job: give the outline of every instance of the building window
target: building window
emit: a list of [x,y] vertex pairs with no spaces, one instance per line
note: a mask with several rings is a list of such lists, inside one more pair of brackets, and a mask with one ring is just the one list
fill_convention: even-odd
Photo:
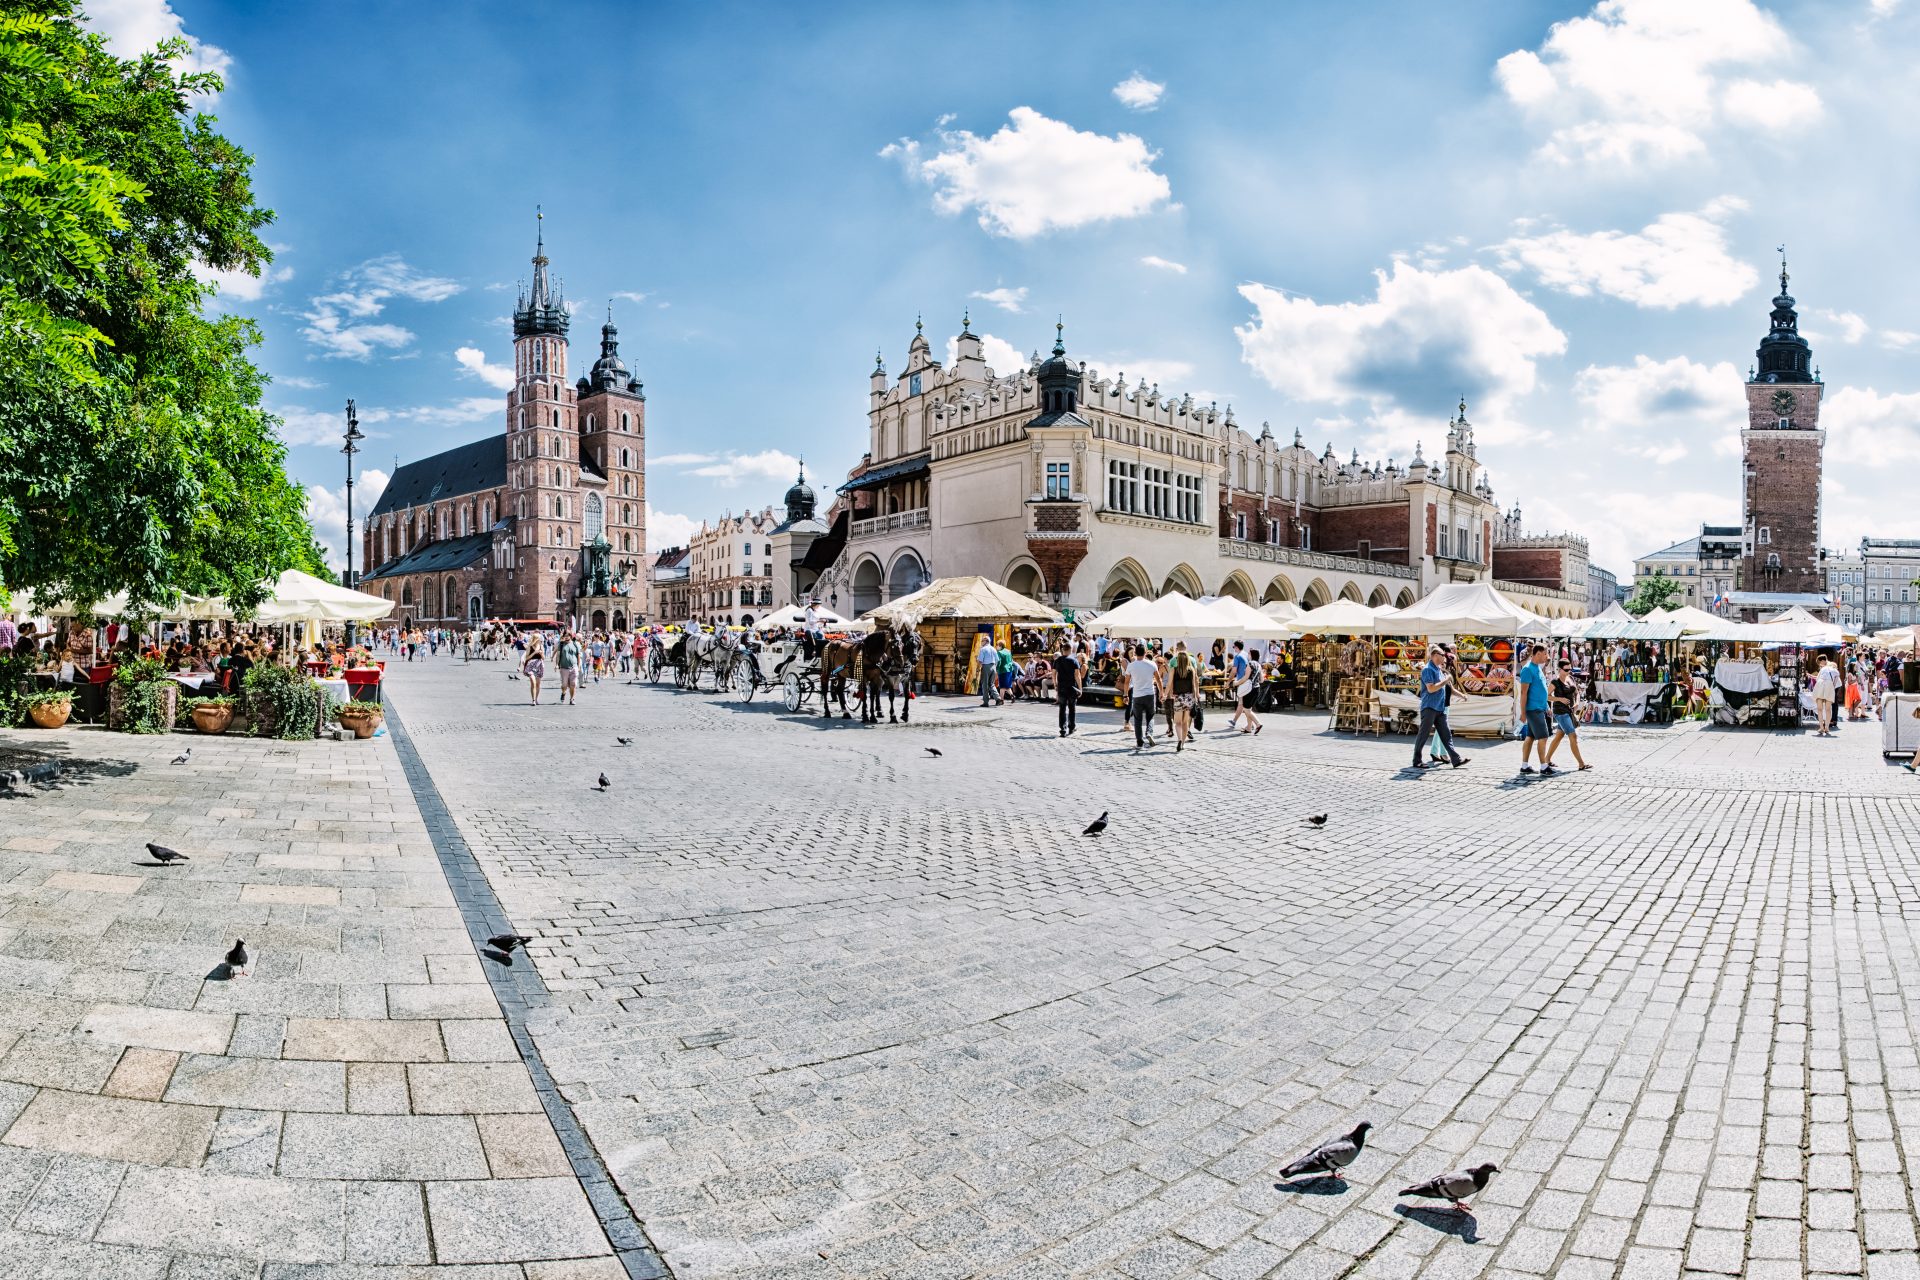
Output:
[[602,500],[598,494],[588,494],[584,502],[584,540],[590,543],[602,534],[604,527],[604,514]]
[[1759,545],[1769,545],[1771,541],[1770,531],[1770,527],[1763,526],[1758,529],[1757,537]]
[[1300,548],[1306,550],[1311,550],[1311,545],[1312,531],[1310,526],[1303,525],[1300,531]]
[[1792,424],[1790,417],[1782,417],[1778,419],[1778,429],[1785,430],[1790,429]]
[[1045,470],[1045,496],[1050,499],[1065,499],[1070,497],[1071,489],[1071,462],[1047,462]]
[[1235,540],[1245,541],[1247,536],[1247,521],[1245,513],[1235,513],[1233,526]]
[[1138,465],[1110,459],[1108,463],[1108,509],[1121,512],[1136,512],[1139,508]]
[[1182,523],[1196,524],[1202,522],[1201,477],[1196,475],[1176,475],[1175,480],[1176,508],[1175,518]]

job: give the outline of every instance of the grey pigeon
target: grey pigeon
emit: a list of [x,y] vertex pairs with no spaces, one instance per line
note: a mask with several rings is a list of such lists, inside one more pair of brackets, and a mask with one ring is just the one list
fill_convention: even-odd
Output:
[[622,746],[631,746],[633,740],[629,737],[622,737],[616,736],[616,742]]
[[1108,826],[1108,811],[1103,811],[1100,816],[1085,828],[1082,835],[1093,837],[1100,836]]
[[1347,1135],[1324,1143],[1282,1169],[1279,1175],[1285,1180],[1315,1173],[1327,1174],[1335,1178],[1345,1177],[1339,1170],[1353,1163],[1364,1147],[1367,1133],[1372,1126],[1369,1122],[1361,1122]]
[[928,756],[938,758],[944,754],[938,749],[930,746],[925,748],[925,750]]
[[507,677],[511,681],[518,681],[519,677],[517,673],[509,672]]
[[239,939],[225,955],[224,960],[231,974],[236,976],[242,974],[246,971],[250,961],[250,957],[244,945],[244,939]]
[[1323,827],[1328,821],[1329,815],[1325,814],[1311,816],[1305,819],[1308,824],[1317,827]]
[[1464,1196],[1480,1192],[1499,1170],[1493,1163],[1484,1163],[1474,1167],[1447,1172],[1426,1182],[1403,1188],[1399,1195],[1451,1201],[1453,1208],[1461,1212],[1470,1212],[1471,1206],[1464,1202]]
[[172,759],[171,763],[175,765],[183,765],[189,763],[192,752],[192,748],[188,747],[180,754]]
[[187,856],[169,848],[153,843],[147,843],[145,847],[152,858],[163,864],[169,864],[178,860],[189,860]]
[[604,791],[612,786],[611,781],[605,773],[601,772],[598,778],[598,784],[597,789]]
[[510,954],[518,947],[531,942],[531,938],[511,933],[492,936],[488,940],[488,944],[504,954]]

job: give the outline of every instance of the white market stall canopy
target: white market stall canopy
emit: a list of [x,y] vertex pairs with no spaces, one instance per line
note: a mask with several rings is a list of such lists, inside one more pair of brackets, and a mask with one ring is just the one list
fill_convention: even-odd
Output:
[[1270,616],[1230,595],[1204,599],[1200,602],[1206,609],[1220,618],[1223,629],[1218,634],[1224,637],[1257,640],[1291,639],[1293,635],[1282,620]]
[[[796,605],[788,605],[759,619],[755,625],[760,628],[782,628],[795,629],[804,627],[806,620],[805,609]],[[820,624],[825,627],[844,628],[855,625],[852,621],[823,606],[816,606],[816,613]]]
[[962,576],[935,580],[927,586],[867,612],[862,619],[905,622],[914,626],[927,619],[948,618],[994,622],[1060,624],[1065,618],[1055,610],[982,576]]
[[330,583],[300,570],[290,569],[280,574],[266,600],[257,608],[256,619],[264,623],[374,621],[387,617],[394,607],[391,601]]
[[1301,617],[1303,612],[1294,602],[1278,600],[1259,605],[1259,612],[1282,623]]
[[1917,644],[1920,640],[1920,626],[1912,626],[1880,631],[1873,634],[1870,638],[1870,642],[1874,647],[1885,650],[1908,653],[1916,652]]
[[[1684,606],[1669,613],[1666,620],[1681,623],[1683,634],[1715,630],[1727,620],[1692,606]],[[1809,615],[1808,621],[1818,621]]]
[[[96,602],[88,612],[91,616],[102,619],[145,618],[162,621],[209,620],[230,619],[233,615],[219,598],[184,595],[171,607],[148,605],[136,608],[130,602],[127,593],[121,591]],[[43,603],[36,598],[25,599],[26,615],[53,618],[67,618],[81,616],[75,602],[62,600]]]
[[1375,609],[1356,601],[1342,599],[1306,612],[1286,623],[1288,630],[1297,635],[1370,635],[1376,633],[1376,622],[1384,615],[1392,615],[1395,611],[1389,608]]
[[1224,623],[1211,608],[1178,592],[1172,592],[1153,600],[1135,598],[1108,612],[1086,626],[1090,634],[1144,639],[1178,639],[1192,637],[1235,637],[1238,631]]
[[1620,602],[1616,600],[1609,603],[1607,607],[1599,614],[1587,621],[1623,621],[1632,620],[1632,615],[1628,613]]
[[1379,620],[1376,630],[1378,634],[1411,635],[1542,636],[1549,634],[1548,620],[1514,605],[1488,583],[1454,583],[1444,585],[1420,600]]

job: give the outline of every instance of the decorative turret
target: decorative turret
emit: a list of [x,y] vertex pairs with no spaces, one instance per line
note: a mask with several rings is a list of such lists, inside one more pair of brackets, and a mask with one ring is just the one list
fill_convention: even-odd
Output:
[[1757,350],[1757,372],[1750,376],[1750,380],[1768,383],[1809,383],[1817,380],[1812,371],[1810,347],[1806,339],[1798,333],[1795,300],[1788,292],[1789,278],[1784,246],[1781,247],[1780,292],[1773,300],[1769,332],[1761,341]]
[[784,499],[788,522],[796,523],[814,519],[816,507],[816,496],[814,490],[806,483],[804,473],[804,460],[800,463],[798,477],[795,484],[787,491]]
[[515,338],[539,335],[566,336],[570,319],[559,284],[549,278],[549,260],[544,253],[543,226],[543,213],[537,209],[537,237],[536,252],[531,261],[534,268],[531,286],[521,290],[513,317]]
[[1067,358],[1063,337],[1064,325],[1062,321],[1056,323],[1056,341],[1048,358],[1038,366],[1035,376],[1039,386],[1040,415],[1029,423],[1029,427],[1060,425],[1092,425],[1077,414],[1082,375],[1081,368]]
[[641,385],[631,375],[618,353],[618,331],[613,321],[610,303],[606,323],[602,326],[601,353],[588,375],[582,378],[579,385],[582,394],[607,390],[638,393]]

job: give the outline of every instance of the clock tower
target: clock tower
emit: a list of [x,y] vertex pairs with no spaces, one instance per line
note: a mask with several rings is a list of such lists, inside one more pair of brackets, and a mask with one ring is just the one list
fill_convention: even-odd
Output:
[[[1823,385],[1811,359],[1809,343],[1798,333],[1795,300],[1788,292],[1789,278],[1783,251],[1779,294],[1773,300],[1769,332],[1760,342],[1746,388],[1749,421],[1743,432],[1743,545],[1738,589],[1746,593],[1825,594],[1824,572],[1820,557],[1820,505],[1824,433],[1818,424]],[[1749,606],[1747,612],[1762,613],[1772,606]]]

